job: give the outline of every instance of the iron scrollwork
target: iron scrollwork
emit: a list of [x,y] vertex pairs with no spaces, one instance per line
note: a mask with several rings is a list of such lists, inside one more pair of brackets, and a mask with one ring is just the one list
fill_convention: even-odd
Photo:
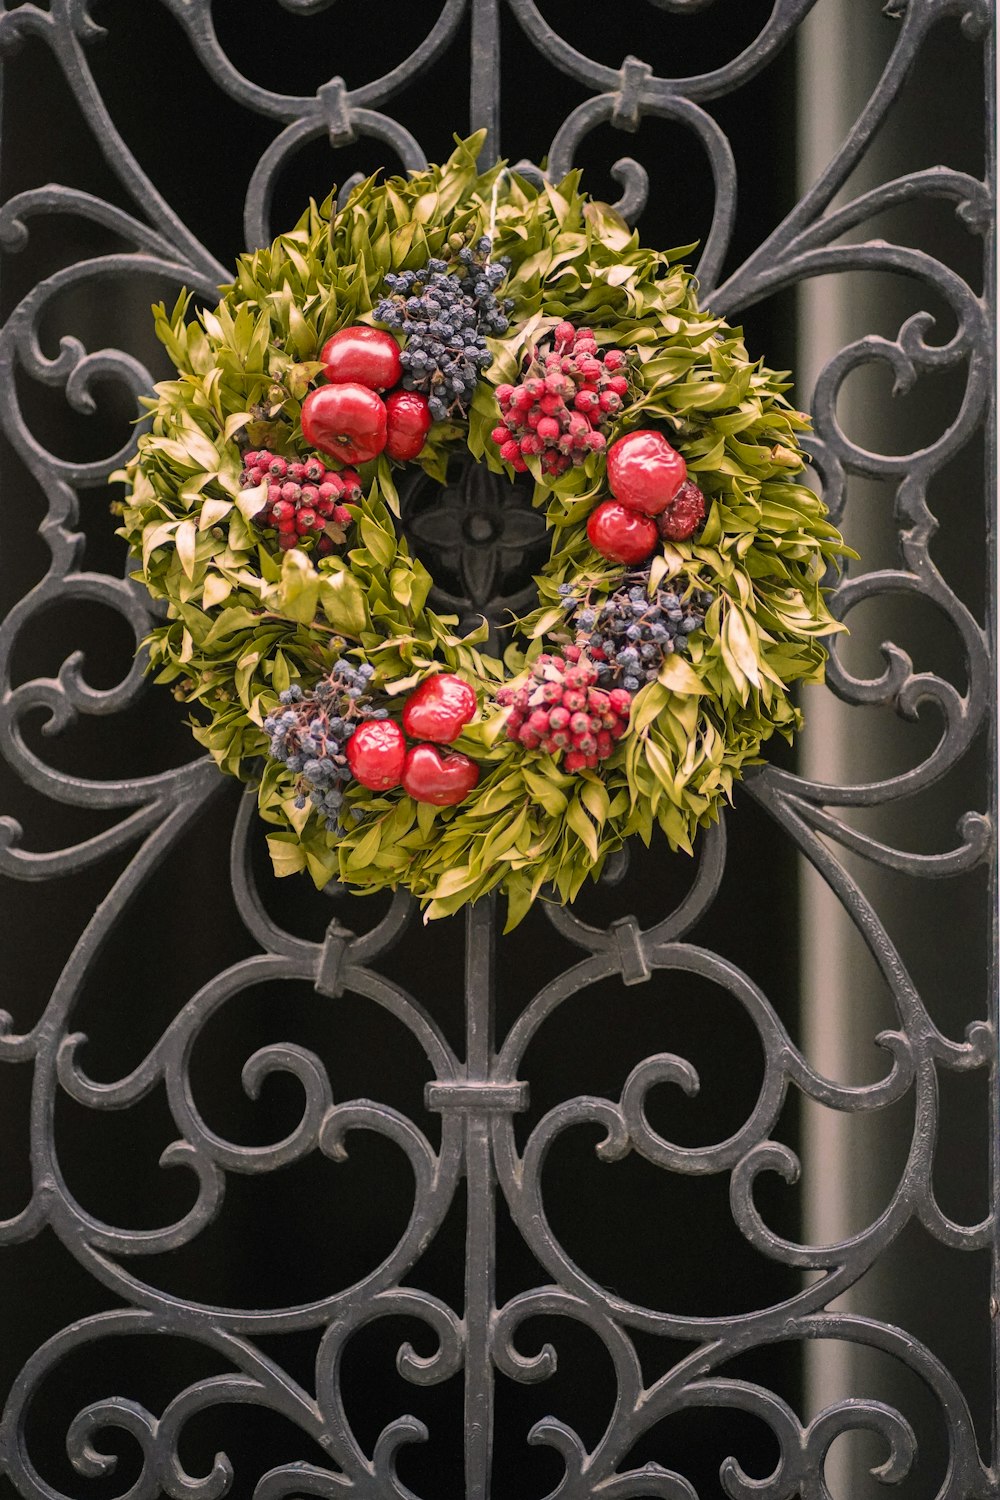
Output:
[[[848,815],[930,786],[961,762],[994,706],[992,641],[932,562],[928,486],[983,422],[992,386],[991,303],[928,252],[853,235],[877,214],[904,203],[944,198],[973,234],[992,224],[991,183],[942,166],[908,173],[831,208],[896,99],[933,23],[953,14],[973,46],[991,26],[987,0],[914,0],[890,8],[900,24],[889,62],[862,115],[820,179],[751,256],[720,283],[733,226],[737,168],[731,146],[706,106],[764,68],[791,40],[816,0],[777,0],[754,42],[714,73],[672,80],[632,55],[616,70],[583,55],[551,27],[535,0],[506,0],[522,41],[590,93],[559,127],[546,155],[552,176],[570,169],[587,135],[600,125],[634,133],[646,115],[679,121],[700,140],[715,180],[715,214],[698,269],[707,304],[728,317],[805,278],[848,270],[904,273],[946,303],[955,324],[947,343],[932,343],[929,314],[910,316],[894,340],[870,335],[839,351],[816,384],[811,454],[835,519],[842,513],[848,475],[872,476],[895,486],[899,565],[853,576],[836,593],[841,618],[869,599],[900,593],[934,605],[962,643],[965,686],[914,666],[892,645],[881,677],[857,678],[834,653],[828,683],[845,705],[880,704],[906,716],[932,706],[942,729],[921,762],[880,781],[832,787],[771,766],[748,777],[746,789],[834,891],[883,976],[897,1020],[875,1039],[885,1055],[882,1076],[861,1086],[835,1081],[815,1069],[753,978],[688,936],[710,909],[725,869],[725,826],[703,836],[689,892],[647,929],[625,914],[601,928],[554,906],[547,919],[580,956],[536,994],[504,1037],[494,1034],[495,909],[482,904],[467,915],[465,1054],[459,1055],[432,1014],[377,966],[415,914],[403,895],[361,936],[335,916],[322,943],[301,938],[270,916],[252,870],[253,793],[245,795],[232,832],[232,885],[240,916],[258,951],[216,974],[190,999],[131,1073],[107,1083],[87,1075],[73,1010],[102,944],[221,785],[205,759],[128,781],[76,778],[46,764],[22,732],[25,718],[42,710],[55,734],[83,715],[117,715],[141,693],[141,661],[113,688],[93,688],[71,655],[56,676],[13,685],[10,664],[19,639],[56,602],[96,600],[116,611],[139,643],[149,608],[128,580],[82,569],[77,496],[104,484],[129,447],[88,463],[63,460],[34,435],[18,403],[22,379],[53,387],[85,415],[100,381],[114,379],[139,398],[151,374],[127,349],[90,351],[69,335],[51,357],[39,328],[64,291],[151,273],[210,298],[226,273],[157,189],[111,118],[89,61],[103,34],[86,0],[0,7],[0,50],[31,37],[48,47],[132,209],[63,185],[22,191],[0,211],[0,243],[9,255],[25,250],[39,216],[68,213],[113,233],[125,248],[79,261],[37,283],[0,330],[1,419],[7,440],[48,497],[49,570],[0,627],[0,746],[17,775],[45,799],[109,813],[109,827],[53,852],[27,850],[12,819],[0,823],[0,871],[17,880],[45,881],[126,852],[129,860],[77,942],[40,1021],[27,1030],[0,1012],[0,1062],[32,1065],[31,1197],[0,1229],[0,1245],[30,1241],[46,1226],[121,1306],[68,1325],[39,1348],[19,1374],[0,1423],[0,1469],[20,1497],[57,1495],[32,1460],[27,1423],[46,1376],[79,1349],[128,1336],[180,1336],[213,1352],[227,1372],[191,1383],[159,1413],[117,1394],[80,1410],[65,1437],[82,1493],[116,1463],[100,1442],[110,1429],[131,1437],[142,1457],[130,1498],[249,1493],[223,1453],[207,1474],[188,1473],[179,1450],[187,1423],[208,1407],[247,1403],[281,1413],[324,1452],[323,1465],[292,1457],[257,1480],[253,1500],[305,1495],[413,1500],[396,1460],[427,1428],[404,1413],[365,1451],[352,1428],[340,1376],[346,1349],[362,1328],[389,1316],[417,1320],[431,1332],[431,1353],[400,1347],[397,1368],[415,1386],[464,1379],[467,1500],[489,1495],[496,1381],[545,1382],[557,1368],[555,1347],[531,1341],[532,1319],[564,1319],[589,1329],[605,1348],[618,1386],[613,1413],[592,1445],[553,1415],[529,1434],[561,1457],[560,1500],[637,1496],[698,1500],[692,1484],[666,1460],[633,1465],[631,1450],[666,1417],[702,1407],[750,1413],[772,1431],[780,1455],[770,1476],[752,1479],[733,1456],[722,1467],[724,1492],[735,1497],[826,1496],[826,1457],[839,1434],[866,1429],[884,1441],[883,1483],[903,1479],[917,1455],[914,1434],[902,1413],[872,1397],[840,1402],[807,1421],[765,1386],[725,1373],[735,1356],[778,1340],[841,1339],[881,1350],[914,1371],[937,1403],[950,1448],[942,1498],[997,1495],[996,1469],[981,1455],[965,1395],[933,1352],[886,1322],[830,1309],[914,1219],[947,1248],[996,1250],[995,1208],[978,1223],[958,1223],[940,1207],[932,1178],[941,1070],[995,1069],[996,1015],[971,1024],[960,1040],[939,1031],[877,911],[836,850],[913,878],[956,876],[987,857],[993,826],[978,810],[962,816],[954,849],[914,854],[861,831]],[[219,1213],[229,1174],[267,1174],[316,1152],[342,1162],[356,1132],[375,1132],[403,1157],[413,1179],[413,1206],[399,1242],[351,1285],[291,1307],[241,1308],[176,1298],[143,1272],[143,1258],[192,1244]],[[807,1273],[791,1299],[741,1315],[696,1316],[645,1306],[607,1288],[564,1248],[545,1208],[545,1162],[562,1135],[581,1125],[599,1128],[598,1158],[611,1163],[631,1152],[670,1174],[728,1174],[733,1222],[760,1254]],[[651,1090],[699,1091],[699,1075],[686,1058],[666,1052],[638,1061],[617,1098],[583,1095],[553,1106],[519,1139],[516,1123],[529,1103],[527,1050],[558,1009],[604,979],[643,985],[656,973],[699,976],[748,1017],[765,1061],[758,1098],[744,1122],[724,1139],[697,1146],[667,1140],[649,1119]],[[219,1135],[200,1108],[190,1069],[202,1031],[258,983],[303,981],[321,998],[348,994],[391,1015],[412,1036],[428,1067],[427,1110],[441,1119],[439,1140],[385,1102],[335,1099],[323,1060],[293,1040],[255,1050],[242,1067],[243,1088],[256,1099],[268,1075],[287,1074],[301,1089],[301,1117],[280,1139],[250,1147]],[[157,0],[182,28],[204,72],[230,99],[276,126],[245,191],[247,244],[268,241],[275,182],[296,151],[323,136],[333,149],[370,137],[406,169],[426,163],[420,142],[387,112],[395,97],[454,47],[471,7],[471,116],[499,150],[498,0],[444,0],[408,61],[356,90],[336,76],[308,98],[278,94],[248,79],[224,52],[208,0]],[[907,1097],[913,1102],[912,1143],[890,1201],[877,1219],[841,1242],[819,1246],[787,1240],[770,1227],[757,1199],[762,1173],[793,1183],[802,1164],[774,1133],[791,1090],[832,1112],[878,1111]],[[86,1110],[125,1111],[162,1087],[178,1136],[160,1162],[190,1173],[192,1202],[172,1223],[139,1231],[104,1222],[77,1199],[61,1167],[55,1101],[65,1095]],[[515,565],[542,537],[535,512],[498,503],[486,480],[468,469],[436,496],[413,491],[403,498],[414,547],[431,549],[459,615],[521,608]],[[943,368],[965,372],[959,412],[935,440],[907,455],[872,454],[853,443],[837,421],[838,394],[851,373],[876,360],[902,389]],[[467,1186],[466,1301],[461,1311],[411,1283],[464,1178]],[[497,1304],[494,1227],[498,1193],[549,1282]],[[314,1390],[299,1384],[258,1341],[270,1333],[320,1330]],[[632,1334],[691,1340],[693,1351],[648,1383]],[[625,218],[638,218],[649,186],[644,167],[625,156],[615,166]],[[707,8],[712,0],[651,0],[665,18]],[[292,16],[320,15],[333,0],[279,0]]]

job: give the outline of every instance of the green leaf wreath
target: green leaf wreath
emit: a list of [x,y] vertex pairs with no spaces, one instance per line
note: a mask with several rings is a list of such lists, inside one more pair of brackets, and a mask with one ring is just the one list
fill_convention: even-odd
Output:
[[[633,833],[649,843],[658,824],[671,848],[690,852],[697,829],[715,821],[736,780],[776,730],[789,739],[801,722],[790,686],[823,678],[826,636],[838,628],[825,603],[822,578],[847,550],[816,495],[798,481],[805,417],[788,405],[784,378],[748,357],[740,331],[697,306],[695,282],[680,261],[692,247],[664,253],[644,247],[612,209],[583,195],[575,172],[558,185],[537,185],[502,165],[478,172],[479,134],[459,143],[448,162],[410,177],[362,181],[342,206],[312,204],[293,230],[242,259],[216,310],[189,316],[189,297],[155,311],[156,330],[178,372],[148,402],[152,418],[127,469],[122,529],[150,594],[167,602],[166,619],[147,639],[152,668],[193,710],[193,732],[224,771],[255,783],[276,873],[308,872],[318,887],[335,878],[362,893],[404,886],[437,918],[500,887],[514,926],[540,894],[567,903]],[[590,451],[557,474],[530,452],[513,467],[528,468],[553,541],[533,614],[519,622],[501,662],[483,652],[487,628],[460,637],[456,621],[426,608],[433,579],[396,529],[398,469],[384,451],[360,468],[361,484],[340,517],[342,546],[305,539],[281,552],[261,519],[261,492],[245,487],[247,451],[308,458],[301,408],[323,377],[323,345],[341,328],[372,324],[390,277],[481,241],[510,262],[501,291],[510,306],[509,328],[493,337],[470,403],[434,421],[414,462],[442,482],[449,454],[462,447],[495,472],[513,473],[497,442],[497,387],[516,384],[532,351],[561,324],[586,325],[597,345],[626,355],[629,396],[606,423],[609,442],[640,427],[666,434],[706,501],[705,524],[687,540],[661,542],[639,576],[644,594],[704,600],[697,627],[630,692],[630,711],[612,753],[570,772],[564,756],[508,732],[512,692],[545,676],[536,663],[589,650],[580,601],[593,611],[638,575],[594,550],[586,522],[607,491],[606,451]],[[335,826],[303,792],[302,773],[271,754],[275,717],[344,667],[385,719],[397,721],[407,694],[434,673],[456,674],[475,690],[479,710],[450,748],[478,766],[479,782],[458,805],[441,806],[345,779]]]

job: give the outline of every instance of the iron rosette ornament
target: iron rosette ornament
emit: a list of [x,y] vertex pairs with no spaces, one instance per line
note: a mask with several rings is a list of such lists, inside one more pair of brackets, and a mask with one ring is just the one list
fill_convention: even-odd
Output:
[[[775,731],[790,739],[800,722],[792,685],[822,679],[832,620],[822,580],[847,550],[818,498],[800,482],[805,417],[788,405],[784,378],[748,357],[740,331],[700,308],[681,251],[649,250],[610,208],[583,195],[575,172],[557,186],[533,183],[502,165],[477,172],[478,134],[439,168],[355,187],[342,207],[311,204],[295,229],[241,260],[218,308],[190,317],[187,296],[155,322],[178,373],[150,398],[151,422],[128,469],[122,528],[150,594],[166,602],[166,619],[147,640],[153,670],[193,709],[193,731],[225,772],[256,782],[275,870],[368,891],[407,888],[437,917],[502,888],[513,926],[542,892],[567,903],[632,834],[649,843],[658,825],[672,849],[689,851]],[[434,580],[401,535],[397,481],[411,464],[443,485],[449,458],[464,450],[499,476],[534,478],[533,502],[553,539],[533,610],[514,623],[502,658],[487,653],[487,622],[470,632],[427,606]]]

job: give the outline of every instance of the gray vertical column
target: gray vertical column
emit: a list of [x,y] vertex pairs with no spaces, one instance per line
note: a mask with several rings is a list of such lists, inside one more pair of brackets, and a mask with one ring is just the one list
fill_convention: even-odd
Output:
[[495,897],[471,906],[466,915],[466,990],[467,1084],[485,1086],[482,1109],[470,1109],[465,1116],[467,1194],[465,1352],[466,1500],[488,1500],[493,1440],[493,1379],[491,1335],[495,1298],[495,1179],[491,1150],[488,1090],[494,1058],[494,1021]]
[[492,163],[500,154],[500,131],[499,127],[500,99],[499,79],[500,73],[500,35],[499,0],[472,0],[470,123],[472,130],[486,128],[487,135],[482,154],[482,161],[487,164]]

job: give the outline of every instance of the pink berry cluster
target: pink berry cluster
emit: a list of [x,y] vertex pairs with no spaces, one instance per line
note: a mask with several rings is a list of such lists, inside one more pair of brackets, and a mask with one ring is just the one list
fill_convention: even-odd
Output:
[[511,708],[506,727],[508,738],[529,749],[539,749],[556,757],[563,755],[562,768],[570,774],[593,768],[613,753],[615,744],[627,731],[633,695],[623,689],[605,690],[596,687],[597,667],[575,646],[566,646],[564,655],[542,654],[535,661],[529,681],[520,688],[500,688],[496,701]]
[[543,473],[557,476],[582,463],[589,453],[606,451],[606,426],[622,411],[628,392],[625,353],[612,347],[600,355],[593,331],[564,322],[556,327],[552,341],[531,349],[528,366],[519,385],[499,385],[495,393],[503,422],[490,433],[502,456],[518,472],[525,471],[528,456],[540,456]]
[[254,519],[257,526],[275,528],[280,549],[286,552],[310,538],[316,539],[316,551],[319,556],[326,556],[346,540],[346,529],[352,520],[345,504],[360,501],[362,492],[358,475],[353,469],[328,470],[318,458],[313,457],[303,462],[291,461],[264,449],[244,454],[240,483],[243,490],[267,483],[267,500]]

